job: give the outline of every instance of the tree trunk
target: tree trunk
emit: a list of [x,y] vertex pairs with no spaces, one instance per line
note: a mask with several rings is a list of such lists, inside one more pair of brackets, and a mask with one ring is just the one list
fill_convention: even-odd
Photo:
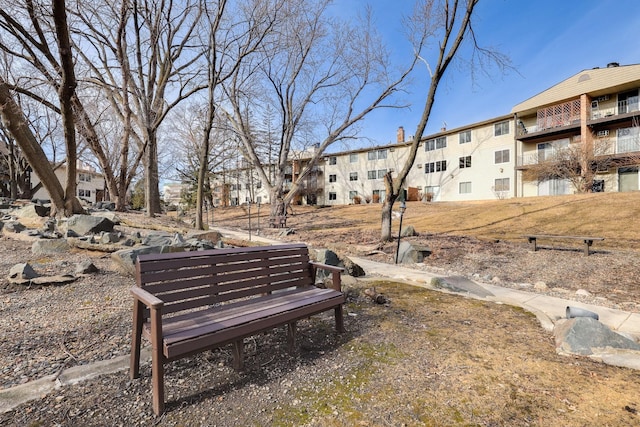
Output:
[[58,212],[63,212],[65,208],[64,197],[64,191],[61,184],[57,178],[53,169],[42,148],[31,131],[21,109],[11,96],[8,85],[0,76],[0,115],[2,116],[3,124],[11,134],[22,151],[22,153],[29,163],[34,171],[40,178],[41,182],[48,192],[54,207]]
[[150,130],[148,134],[149,138],[147,145],[146,170],[145,192],[146,213],[148,217],[152,217],[161,212],[159,188],[158,163],[157,146],[157,138],[154,130]]
[[392,241],[392,213],[393,205],[398,196],[397,192],[394,192],[393,187],[393,179],[390,171],[384,176],[385,190],[385,197],[382,208],[381,217],[381,241]]

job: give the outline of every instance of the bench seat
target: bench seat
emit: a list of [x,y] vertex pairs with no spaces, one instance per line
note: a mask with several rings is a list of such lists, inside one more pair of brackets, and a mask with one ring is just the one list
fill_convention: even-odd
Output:
[[[163,353],[168,360],[172,360],[183,357],[208,346],[215,347],[285,324],[322,312],[345,302],[344,294],[335,290],[310,287],[305,289],[295,289],[261,297],[175,316],[163,320]],[[147,322],[144,328],[144,337],[151,338],[151,325]]]

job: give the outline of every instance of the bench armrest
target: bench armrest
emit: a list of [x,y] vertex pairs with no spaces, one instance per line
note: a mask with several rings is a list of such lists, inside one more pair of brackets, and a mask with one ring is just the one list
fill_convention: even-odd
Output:
[[160,299],[140,287],[134,286],[130,290],[134,297],[135,298],[150,308],[155,309],[161,308],[165,303]]
[[343,267],[334,266],[316,262],[312,261],[309,262],[314,272],[313,276],[315,280],[315,273],[317,269],[321,269],[326,270],[332,273],[332,288],[338,292],[342,292],[341,287],[341,278],[340,274],[345,270]]

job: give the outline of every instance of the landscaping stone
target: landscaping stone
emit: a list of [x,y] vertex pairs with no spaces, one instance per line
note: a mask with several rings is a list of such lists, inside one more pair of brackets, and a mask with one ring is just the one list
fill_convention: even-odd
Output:
[[411,242],[404,241],[401,242],[398,250],[397,258],[399,264],[415,263],[419,263],[423,262],[425,255],[427,256],[431,254],[431,250],[427,247],[419,245],[412,244]]
[[98,216],[77,214],[68,219],[66,225],[67,230],[72,230],[79,235],[82,236],[92,233],[109,232],[113,231],[114,223],[107,218]]
[[31,250],[34,255],[48,255],[60,253],[65,253],[70,250],[70,246],[66,240],[62,239],[39,239],[33,242]]
[[9,279],[12,281],[31,280],[29,279],[35,278],[39,276],[35,271],[31,265],[27,263],[22,263],[14,265],[10,270],[9,273]]
[[608,327],[596,319],[589,317],[577,317],[558,323],[554,330],[557,350],[568,353],[582,355],[590,355],[598,352],[602,349],[609,348],[640,350],[640,345],[629,339],[613,331]]

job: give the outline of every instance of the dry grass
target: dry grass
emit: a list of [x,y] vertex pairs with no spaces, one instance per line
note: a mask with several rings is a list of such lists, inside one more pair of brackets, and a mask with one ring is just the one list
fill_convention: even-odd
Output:
[[[624,249],[636,249],[640,244],[640,228],[632,226],[640,215],[640,192],[623,193],[601,193],[577,195],[541,197],[469,202],[441,202],[433,203],[409,202],[403,220],[405,225],[412,225],[419,233],[439,233],[477,237],[481,239],[498,239],[510,241],[523,241],[522,236],[528,234],[548,234],[598,236],[607,239],[597,246]],[[339,224],[332,223],[332,230],[338,232],[344,229],[380,230],[381,204],[339,206],[323,208],[304,206],[293,206],[294,215],[290,217],[288,224],[312,230],[315,225],[305,220],[320,209],[324,215],[343,219]],[[215,211],[214,224],[222,226],[228,223],[241,221],[247,217],[245,210],[235,208],[220,208]],[[261,217],[265,225],[267,212],[263,207]],[[256,212],[252,212],[254,228],[256,225]]]

